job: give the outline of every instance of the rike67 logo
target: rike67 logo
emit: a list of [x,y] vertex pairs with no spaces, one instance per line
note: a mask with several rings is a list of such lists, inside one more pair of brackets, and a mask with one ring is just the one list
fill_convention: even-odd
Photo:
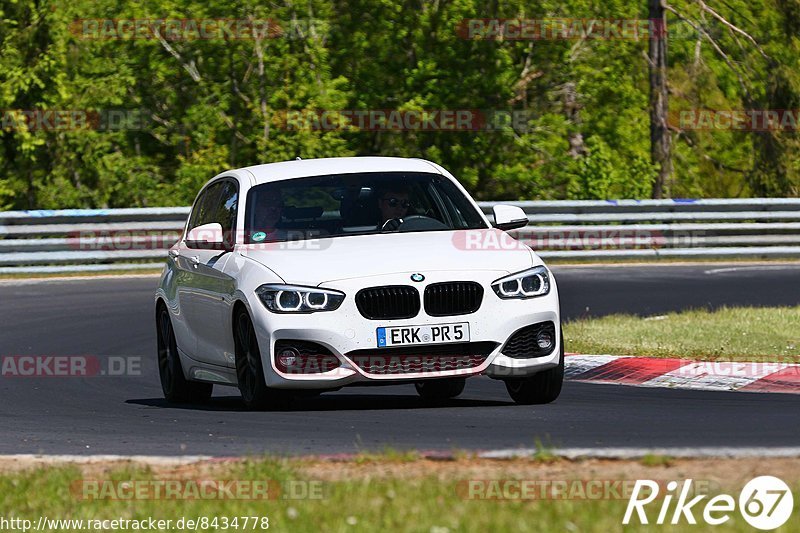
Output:
[[771,476],[760,476],[748,482],[739,494],[738,501],[732,496],[725,494],[716,495],[703,502],[709,495],[699,495],[690,499],[693,490],[691,478],[686,480],[681,485],[676,481],[668,482],[665,494],[661,495],[659,483],[649,480],[636,480],[622,523],[626,525],[636,522],[635,517],[641,525],[650,523],[645,507],[662,497],[661,504],[655,523],[659,525],[685,523],[694,525],[698,523],[695,513],[699,514],[705,524],[714,526],[723,524],[729,521],[738,504],[738,511],[749,525],[760,530],[773,530],[785,524],[793,513],[793,496],[789,487],[781,479]]

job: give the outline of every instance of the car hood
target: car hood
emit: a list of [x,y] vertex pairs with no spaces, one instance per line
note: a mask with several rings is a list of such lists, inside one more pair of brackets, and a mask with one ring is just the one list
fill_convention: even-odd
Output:
[[512,273],[540,264],[541,260],[525,245],[515,240],[506,233],[495,229],[403,233],[351,236],[285,243],[275,243],[242,247],[241,254],[266,266],[288,283],[314,286],[327,282],[396,273],[456,270],[461,271],[477,270]]

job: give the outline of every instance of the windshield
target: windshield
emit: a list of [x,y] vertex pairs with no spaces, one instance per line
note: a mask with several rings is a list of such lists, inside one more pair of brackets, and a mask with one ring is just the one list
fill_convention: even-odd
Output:
[[487,228],[486,222],[465,195],[445,176],[428,173],[381,172],[318,176],[266,183],[253,188],[248,192],[245,231],[245,243],[271,242],[369,234],[385,232],[439,231]]

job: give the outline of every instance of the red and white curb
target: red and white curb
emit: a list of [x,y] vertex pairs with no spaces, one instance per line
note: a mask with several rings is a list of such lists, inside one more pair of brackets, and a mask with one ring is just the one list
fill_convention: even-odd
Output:
[[769,362],[694,361],[685,359],[672,359],[624,356],[569,354],[565,359],[565,379],[576,381],[619,384],[647,387],[676,388],[715,391],[737,391],[800,394],[800,364]]

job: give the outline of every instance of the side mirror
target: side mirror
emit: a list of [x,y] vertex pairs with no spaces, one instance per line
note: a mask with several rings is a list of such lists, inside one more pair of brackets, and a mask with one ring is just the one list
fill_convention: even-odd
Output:
[[521,228],[527,226],[529,222],[527,216],[521,207],[506,205],[497,205],[493,207],[494,223],[494,227],[505,231]]
[[187,247],[192,248],[216,250],[226,250],[230,247],[226,245],[221,224],[217,223],[208,223],[194,228],[189,231],[186,238],[186,243]]

